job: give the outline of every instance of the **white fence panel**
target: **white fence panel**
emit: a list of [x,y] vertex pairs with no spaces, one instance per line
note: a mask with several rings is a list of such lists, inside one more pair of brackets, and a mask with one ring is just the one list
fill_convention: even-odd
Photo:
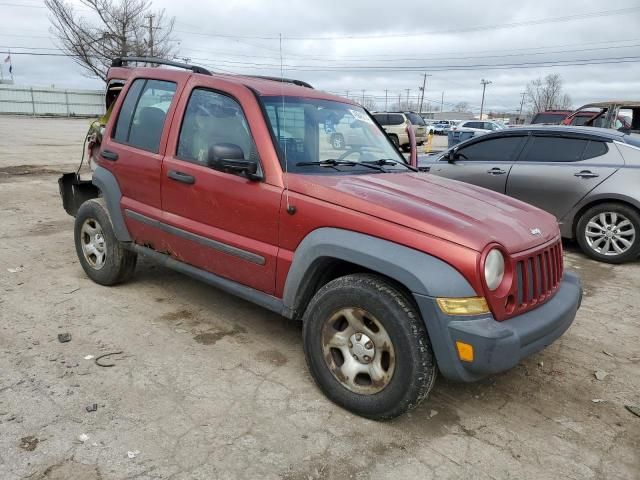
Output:
[[0,85],[0,114],[19,114],[39,116],[81,116],[94,117],[102,115],[105,110],[104,91],[71,89],[61,89],[41,87],[30,87],[10,85]]

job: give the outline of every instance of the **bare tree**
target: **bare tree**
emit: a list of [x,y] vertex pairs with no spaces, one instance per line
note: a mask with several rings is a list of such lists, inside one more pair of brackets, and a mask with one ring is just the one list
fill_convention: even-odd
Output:
[[107,71],[113,58],[127,56],[152,56],[158,58],[169,58],[173,56],[175,42],[171,37],[176,17],[166,18],[164,9],[156,12],[151,9],[152,3],[147,0],[79,0],[83,7],[91,10],[95,21],[89,21],[84,16],[77,14],[72,5],[62,0],[45,0],[45,4],[49,10],[52,24],[51,32],[58,38],[60,48],[86,71],[87,76],[94,77],[106,80]]
[[569,95],[563,92],[563,81],[559,74],[549,74],[544,79],[539,78],[530,82],[527,86],[526,93],[526,97],[533,114],[543,111],[555,109],[571,109],[571,99]]
[[454,110],[456,112],[466,113],[471,111],[469,102],[460,102],[455,105]]
[[370,111],[375,111],[377,108],[377,104],[374,98],[365,96],[363,102],[361,98],[360,99],[356,99],[356,102],[364,108]]

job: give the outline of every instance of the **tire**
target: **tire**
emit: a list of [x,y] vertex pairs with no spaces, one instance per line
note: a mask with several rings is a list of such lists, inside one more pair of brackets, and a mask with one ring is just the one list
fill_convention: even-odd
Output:
[[392,142],[395,146],[397,148],[401,147],[400,146],[398,137],[395,135],[391,135],[389,136]]
[[596,260],[608,263],[617,264],[633,261],[640,256],[640,215],[634,208],[618,203],[604,203],[590,208],[581,215],[576,227],[576,235],[578,243],[585,254]]
[[[403,414],[419,405],[428,395],[436,379],[437,368],[424,323],[410,300],[396,287],[381,277],[369,274],[355,274],[339,278],[328,283],[317,292],[309,304],[303,317],[303,341],[306,361],[312,376],[319,387],[331,401],[353,413],[375,420],[391,419]],[[366,373],[357,373],[350,378],[346,372],[367,371],[377,372],[377,379]]]
[[74,236],[76,251],[80,262],[87,276],[97,283],[102,285],[109,286],[124,282],[134,274],[137,258],[137,254],[124,248],[122,243],[118,241],[115,236],[109,215],[105,205],[104,199],[99,198],[86,201],[80,207],[75,218]]
[[402,146],[402,151],[406,152],[404,153],[410,152],[411,148],[410,144],[407,144]]
[[338,150],[339,149],[344,149],[345,147],[344,137],[340,134],[334,134],[331,138],[331,143],[333,148]]

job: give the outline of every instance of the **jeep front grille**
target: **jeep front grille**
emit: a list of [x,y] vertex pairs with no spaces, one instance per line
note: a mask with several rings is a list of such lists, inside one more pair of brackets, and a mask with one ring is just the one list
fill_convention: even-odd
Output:
[[561,240],[558,241],[538,252],[530,253],[525,257],[515,259],[516,291],[516,303],[515,308],[516,312],[521,311],[544,301],[554,293],[559,286],[563,273],[563,261]]

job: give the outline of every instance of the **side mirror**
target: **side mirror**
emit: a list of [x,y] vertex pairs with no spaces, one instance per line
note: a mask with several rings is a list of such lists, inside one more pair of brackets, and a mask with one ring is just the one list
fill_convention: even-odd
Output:
[[457,155],[457,149],[452,149],[454,150],[450,150],[443,155],[443,158],[449,163],[454,163],[458,156]]
[[258,162],[245,159],[243,150],[237,145],[229,143],[219,143],[209,147],[207,165],[213,169],[229,173],[245,175],[252,180],[258,180],[262,178],[258,173]]

